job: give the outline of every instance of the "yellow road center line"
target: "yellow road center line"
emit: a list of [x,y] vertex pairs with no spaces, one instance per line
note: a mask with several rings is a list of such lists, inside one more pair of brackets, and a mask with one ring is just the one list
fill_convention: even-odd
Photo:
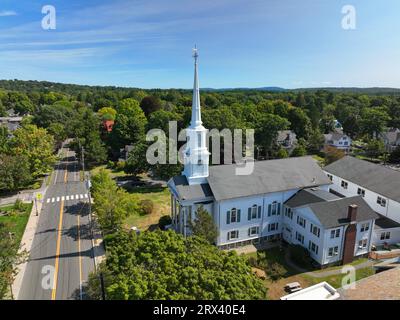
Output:
[[78,233],[77,237],[78,239],[78,252],[79,270],[79,279],[80,295],[81,301],[82,299],[82,258],[81,253],[80,234],[80,212],[77,217],[77,221]]
[[56,295],[58,276],[59,263],[60,247],[61,241],[62,227],[63,215],[64,201],[61,201],[60,212],[60,216],[58,230],[57,242],[56,251],[55,266],[53,284],[52,295],[51,299],[54,300],[56,299]]

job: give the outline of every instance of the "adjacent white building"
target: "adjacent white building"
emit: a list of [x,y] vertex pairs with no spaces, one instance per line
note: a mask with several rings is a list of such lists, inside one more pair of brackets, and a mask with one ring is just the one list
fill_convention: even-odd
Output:
[[330,190],[340,196],[349,197],[360,195],[374,211],[381,215],[377,222],[374,231],[374,242],[379,245],[385,242],[392,244],[400,242],[400,231],[399,227],[400,219],[400,172],[380,165],[375,164],[349,156],[345,157],[325,167],[324,170],[332,182],[330,186]]

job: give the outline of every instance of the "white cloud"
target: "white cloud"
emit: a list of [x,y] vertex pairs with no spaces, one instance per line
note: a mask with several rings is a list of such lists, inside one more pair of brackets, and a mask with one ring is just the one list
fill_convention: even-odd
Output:
[[0,11],[0,17],[13,16],[17,15],[18,14],[14,11],[10,10],[4,10]]

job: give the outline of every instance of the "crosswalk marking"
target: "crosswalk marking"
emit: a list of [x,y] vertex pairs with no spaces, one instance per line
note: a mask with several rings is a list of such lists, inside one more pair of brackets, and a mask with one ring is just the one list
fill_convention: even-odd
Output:
[[77,200],[84,199],[89,199],[88,194],[84,193],[86,194],[65,195],[65,196],[50,197],[46,199],[46,203],[51,203],[63,201]]

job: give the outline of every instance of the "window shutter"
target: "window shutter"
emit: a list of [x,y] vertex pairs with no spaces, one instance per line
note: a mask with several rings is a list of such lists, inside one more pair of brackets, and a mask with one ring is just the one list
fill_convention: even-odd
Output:
[[251,220],[251,208],[248,208],[248,220]]
[[313,230],[313,224],[311,222],[310,227],[310,231],[312,234]]
[[251,228],[249,228],[248,231],[248,236],[252,235],[251,234]]
[[230,238],[230,232],[228,232],[227,235],[227,239],[229,242]]
[[318,237],[320,237],[320,229],[318,227]]
[[226,223],[229,224],[230,224],[230,211],[227,211],[227,219]]
[[236,238],[239,238],[239,230],[237,230],[236,233]]
[[258,235],[259,233],[259,227],[256,227],[256,231]]
[[259,206],[258,207],[258,218],[261,218],[261,208],[263,207]]
[[268,216],[271,216],[271,204],[269,204],[268,207]]
[[240,222],[241,216],[241,210],[239,210],[241,209],[237,210],[237,222]]
[[278,203],[277,210],[277,215],[280,215],[281,213],[281,203]]

